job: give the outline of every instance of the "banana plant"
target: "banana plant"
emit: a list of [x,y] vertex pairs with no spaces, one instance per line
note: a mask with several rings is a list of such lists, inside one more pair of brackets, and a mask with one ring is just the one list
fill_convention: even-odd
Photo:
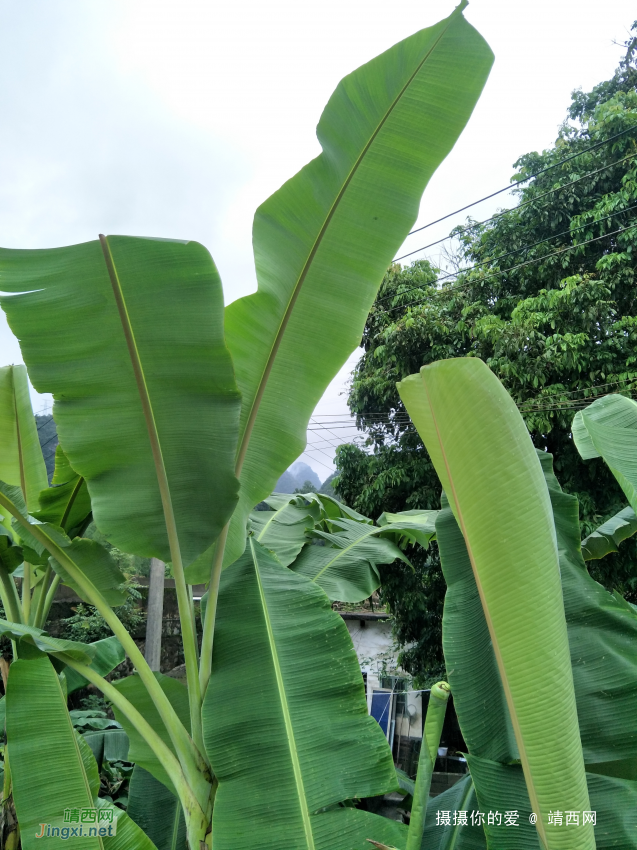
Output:
[[[307,423],[317,401],[356,345],[385,271],[416,218],[422,191],[468,121],[489,73],[494,56],[480,35],[463,19],[464,2],[447,19],[408,38],[343,79],[329,101],[316,131],[323,152],[258,208],[252,232],[259,291],[224,308],[220,277],[207,249],[194,242],[106,236],[85,244],[46,250],[0,250],[1,305],[19,341],[33,387],[54,396],[53,413],[69,471],[68,488],[86,487],[95,523],[106,539],[123,551],[170,562],[175,579],[184,648],[187,688],[152,672],[112,608],[116,579],[98,548],[68,525],[51,500],[34,511],[11,481],[0,485],[0,506],[26,548],[103,615],[137,672],[113,685],[96,668],[87,650],[48,652],[44,640],[18,640],[16,671],[9,674],[7,728],[17,814],[30,827],[22,832],[24,850],[38,846],[31,830],[41,794],[47,816],[54,817],[52,771],[40,769],[48,754],[33,745],[34,727],[26,707],[36,704],[36,680],[46,675],[53,701],[56,666],[64,665],[103,691],[128,733],[137,764],[180,803],[189,849],[296,846],[313,850],[342,844],[362,850],[368,838],[397,847],[405,837],[402,825],[342,805],[345,800],[398,787],[391,755],[379,727],[368,717],[358,664],[347,630],[314,576],[283,566],[247,528],[251,510],[271,492],[277,479],[304,448]],[[90,780],[62,718],[47,731],[47,745],[68,760],[70,805],[91,805]],[[202,572],[209,587],[202,635],[196,633],[191,584]],[[352,517],[334,518],[337,530],[325,530],[342,543]],[[246,699],[247,676],[254,681],[253,693]]]
[[[494,374],[477,357],[438,361],[397,385],[402,399],[430,455],[445,492],[467,554],[481,609],[496,663],[491,668],[491,680],[479,677],[486,671],[476,668],[472,686],[490,695],[486,713],[509,717],[498,724],[500,734],[494,738],[483,723],[486,747],[491,756],[520,760],[540,845],[547,850],[596,848],[592,823],[561,825],[552,818],[553,811],[590,811],[561,586],[558,549],[551,500],[539,460],[519,411]],[[452,690],[457,693],[451,674],[452,664],[447,656]],[[502,690],[493,689],[497,675]],[[545,711],[549,700],[554,710]]]
[[[447,588],[443,620],[443,645],[458,718],[467,746],[471,775],[429,803],[425,833],[426,850],[486,848],[487,837],[496,848],[542,847],[530,818],[533,811],[528,793],[494,651],[464,538],[445,498],[437,524],[437,537]],[[558,545],[560,571],[581,742],[591,808],[596,814],[595,836],[597,847],[637,848],[635,809],[637,805],[637,693],[633,684],[637,679],[637,656],[633,650],[637,636],[637,615],[633,606],[601,587],[587,572],[581,548],[578,499],[563,492],[553,472],[551,455],[538,452],[551,501]],[[440,812],[452,810],[484,812],[484,824],[472,822],[449,829],[439,827]],[[517,828],[487,821],[487,812],[515,810],[519,817]]]

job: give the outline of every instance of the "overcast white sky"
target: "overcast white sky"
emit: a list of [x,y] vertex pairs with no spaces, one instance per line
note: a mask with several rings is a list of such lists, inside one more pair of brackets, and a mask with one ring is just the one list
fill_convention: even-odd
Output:
[[[255,207],[319,151],[314,129],[325,102],[342,76],[399,40],[449,14],[456,0],[304,0],[235,0],[223,3],[206,0],[0,0],[0,244],[6,247],[47,247],[93,240],[99,232],[197,239],[209,248],[221,272],[228,302],[255,289],[250,226]],[[423,224],[507,184],[518,155],[551,145],[575,87],[588,89],[611,74],[622,52],[612,41],[624,41],[637,12],[630,0],[536,0],[532,3],[473,0],[464,15],[485,37],[496,54],[494,69],[469,126],[426,190],[419,222]],[[332,470],[333,438],[311,434],[311,441],[322,447],[303,456],[323,478]],[[316,415],[347,412],[342,387],[355,356],[330,388]],[[0,326],[0,363],[21,362],[19,349],[2,318]],[[406,242],[405,252],[447,234],[457,219]],[[508,201],[506,195],[471,212],[485,217]],[[352,432],[333,429],[339,439]]]

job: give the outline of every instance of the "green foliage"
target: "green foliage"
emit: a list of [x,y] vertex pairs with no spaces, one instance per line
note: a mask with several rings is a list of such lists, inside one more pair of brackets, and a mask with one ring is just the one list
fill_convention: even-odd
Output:
[[313,492],[318,492],[320,488],[318,488],[309,481],[307,479],[300,488],[295,488],[294,493],[296,494],[300,493]]
[[[62,636],[67,639],[88,643],[111,637],[113,633],[103,617],[94,606],[83,603],[79,603],[74,609],[74,614],[62,620]],[[139,634],[141,629],[144,625],[146,617],[140,606],[141,595],[133,583],[125,584],[126,600],[124,604],[115,609],[120,619],[130,633],[134,635]]]
[[[584,537],[626,505],[612,474],[600,459],[582,463],[570,437],[573,399],[590,399],[616,388],[625,393],[637,389],[637,304],[633,256],[637,245],[637,228],[552,257],[551,252],[637,224],[637,132],[631,131],[516,188],[518,208],[485,224],[470,222],[466,231],[458,227],[456,261],[461,268],[478,267],[435,286],[439,272],[425,259],[403,269],[394,264],[387,272],[363,333],[364,354],[355,369],[349,404],[368,436],[367,450],[347,445],[337,451],[337,491],[348,504],[372,517],[387,509],[436,508],[441,488],[422,442],[411,426],[396,391],[396,383],[425,364],[456,356],[478,356],[490,366],[520,407],[536,447],[551,452],[564,489],[578,497]],[[532,174],[637,125],[635,41],[631,40],[617,74],[588,94],[574,92],[570,115],[575,124],[564,123],[556,143],[541,153],[528,153],[516,162],[514,179]],[[382,590],[393,611],[397,632],[405,642],[426,634],[421,655],[405,649],[405,663],[412,674],[427,678],[442,661],[439,632],[443,596],[439,565],[433,551],[420,569],[423,586],[414,583],[398,563],[385,570]],[[617,552],[591,565],[591,573],[606,586],[637,602],[637,542],[628,539]],[[550,237],[547,243],[520,250]],[[515,265],[537,260],[517,270]],[[399,592],[404,580],[405,598]]]

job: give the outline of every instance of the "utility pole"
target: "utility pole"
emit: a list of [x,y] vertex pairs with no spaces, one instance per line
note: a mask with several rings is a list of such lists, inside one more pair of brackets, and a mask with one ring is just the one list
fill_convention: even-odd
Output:
[[152,557],[150,567],[147,609],[147,620],[145,650],[145,658],[152,671],[160,671],[162,629],[164,589],[165,566],[164,562]]

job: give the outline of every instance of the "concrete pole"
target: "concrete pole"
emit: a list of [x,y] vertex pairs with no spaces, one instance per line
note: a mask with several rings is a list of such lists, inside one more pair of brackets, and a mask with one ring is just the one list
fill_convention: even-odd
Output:
[[147,620],[145,650],[145,658],[152,671],[160,671],[163,610],[165,564],[160,559],[152,558],[150,567],[147,609]]

